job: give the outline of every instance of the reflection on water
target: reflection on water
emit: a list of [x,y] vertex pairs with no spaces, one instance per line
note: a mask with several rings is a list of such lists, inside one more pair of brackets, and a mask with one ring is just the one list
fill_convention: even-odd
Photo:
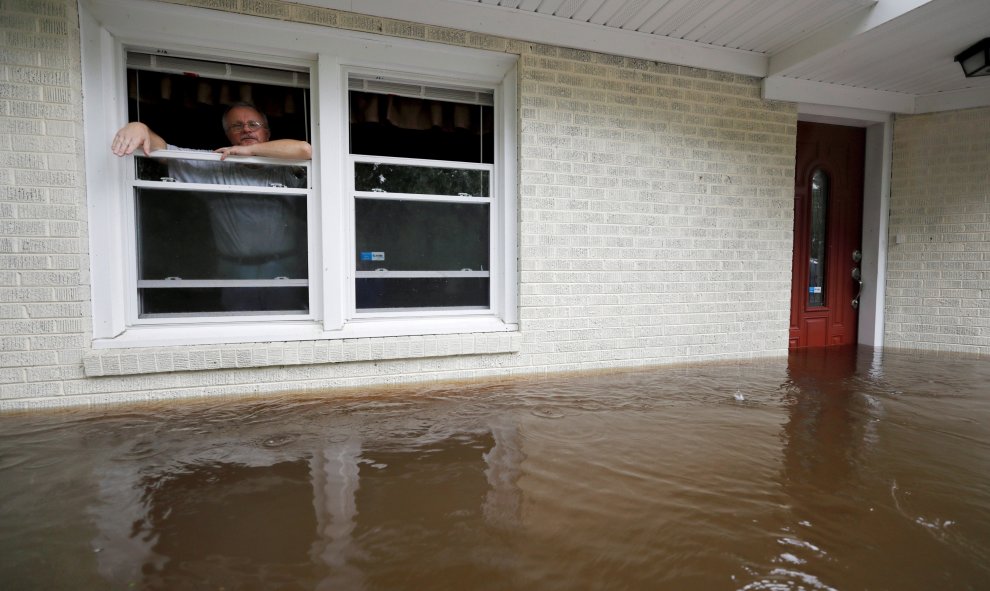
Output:
[[990,367],[983,358],[859,349],[799,351],[784,359],[405,391],[395,390],[271,401],[210,402],[0,416],[0,577],[4,589],[748,589],[982,589],[990,579]]

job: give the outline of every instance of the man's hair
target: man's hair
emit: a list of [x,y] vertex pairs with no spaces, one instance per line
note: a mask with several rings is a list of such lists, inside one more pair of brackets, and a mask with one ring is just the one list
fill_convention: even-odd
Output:
[[232,104],[225,109],[222,116],[222,127],[225,133],[228,131],[228,124],[226,118],[230,111],[236,108],[249,108],[255,111],[260,115],[261,121],[266,129],[270,128],[266,114],[261,111],[251,102],[243,101],[239,101]]

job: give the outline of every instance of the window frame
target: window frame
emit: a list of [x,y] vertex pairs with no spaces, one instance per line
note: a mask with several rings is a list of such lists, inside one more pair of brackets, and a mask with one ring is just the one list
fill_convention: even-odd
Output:
[[[136,347],[516,331],[518,327],[517,208],[517,55],[456,47],[183,6],[118,0],[82,0],[80,6],[84,100],[87,192],[89,209],[94,348]],[[118,158],[109,153],[109,137],[127,120],[125,95],[126,50],[166,51],[173,55],[222,59],[272,67],[309,68],[313,157],[310,173],[313,194],[308,211],[311,303],[309,317],[209,317],[137,324],[130,315],[128,266],[135,261],[128,240],[127,198],[134,199],[125,189],[125,169],[133,158]],[[367,316],[353,313],[353,195],[349,194],[347,130],[347,74],[356,70],[381,72],[440,85],[473,86],[494,91],[496,122],[496,173],[494,177],[491,248],[501,270],[492,274],[490,310],[483,314],[417,312]]]

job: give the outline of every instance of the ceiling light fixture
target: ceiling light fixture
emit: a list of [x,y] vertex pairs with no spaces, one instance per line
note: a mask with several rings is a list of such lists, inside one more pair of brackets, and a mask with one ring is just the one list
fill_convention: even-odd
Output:
[[954,61],[959,62],[963,70],[966,77],[990,76],[990,37],[983,39],[955,56]]

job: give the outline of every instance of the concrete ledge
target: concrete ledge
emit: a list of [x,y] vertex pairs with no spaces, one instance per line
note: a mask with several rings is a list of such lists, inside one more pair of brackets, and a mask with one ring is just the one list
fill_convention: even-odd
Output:
[[337,363],[507,353],[519,353],[522,341],[521,332],[508,333],[458,334],[349,339],[317,341],[277,342],[252,344],[136,348],[92,351],[82,358],[86,377],[113,376],[260,367]]

